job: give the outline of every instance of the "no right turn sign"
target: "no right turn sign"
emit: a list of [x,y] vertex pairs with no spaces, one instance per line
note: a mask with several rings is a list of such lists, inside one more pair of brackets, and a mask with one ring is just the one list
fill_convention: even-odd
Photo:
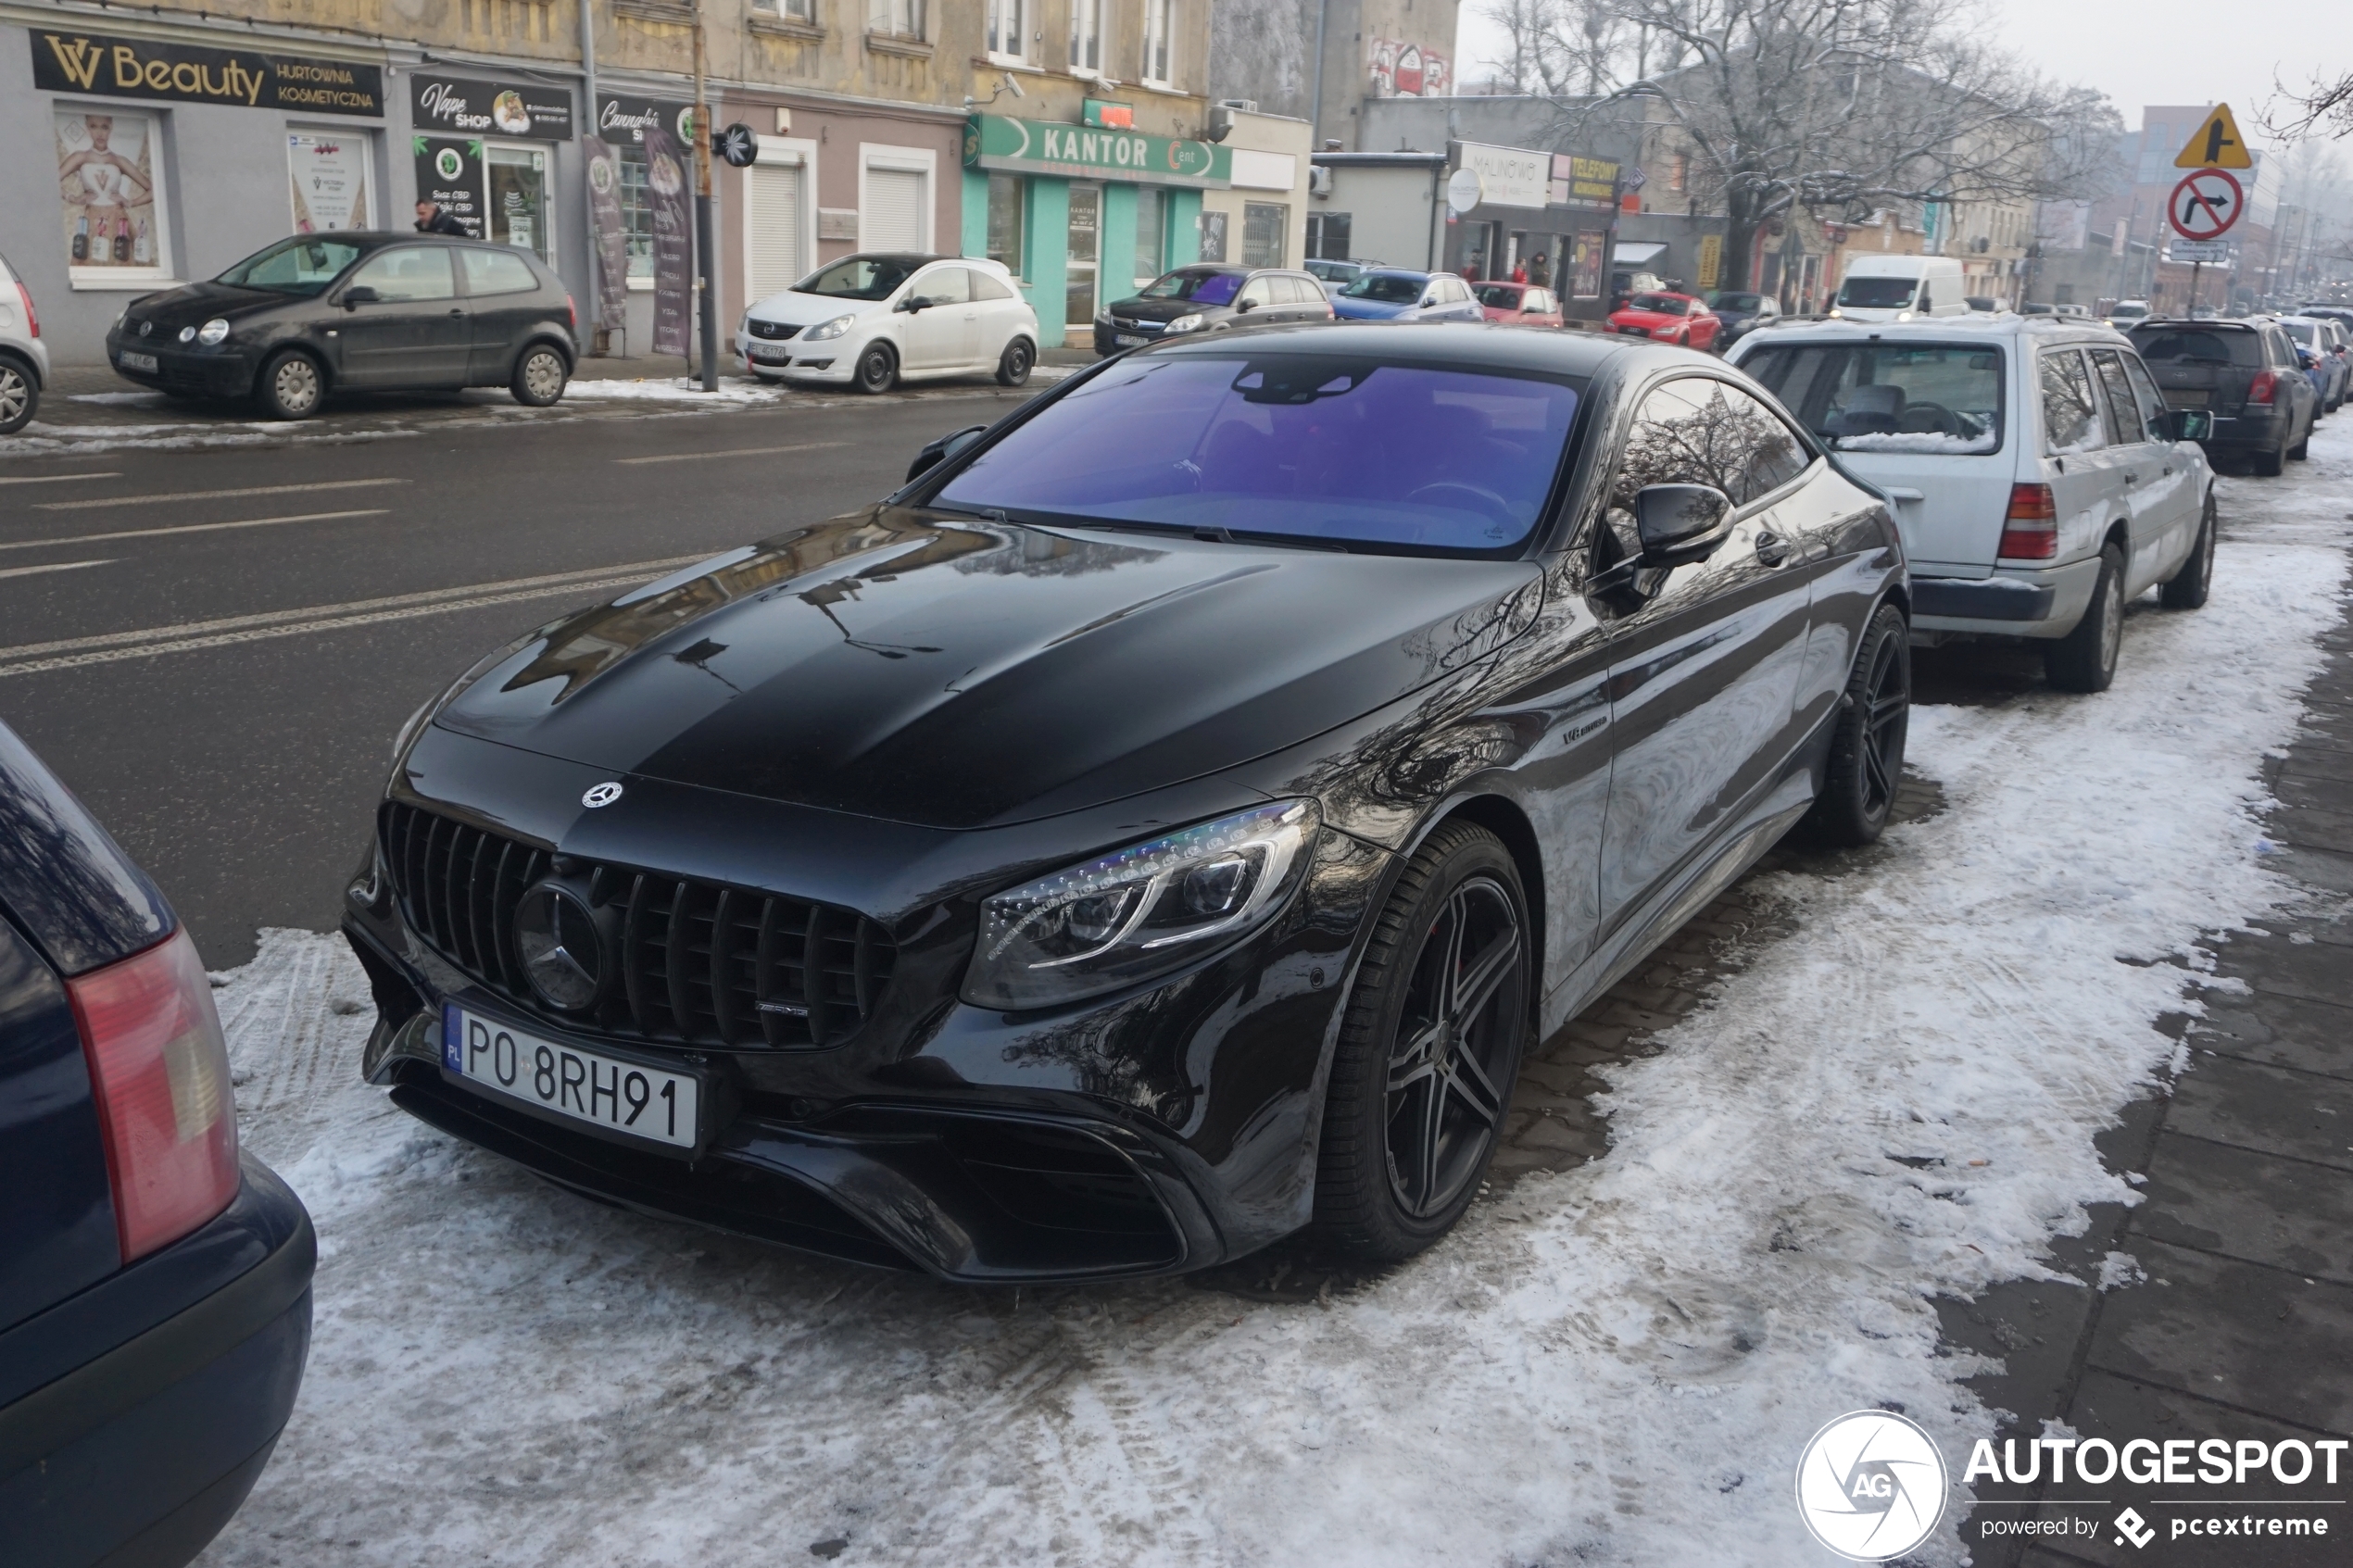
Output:
[[2167,217],[2172,228],[2184,238],[2196,241],[2218,239],[2236,223],[2244,205],[2244,191],[2235,178],[2221,169],[2203,169],[2181,180],[2169,197]]

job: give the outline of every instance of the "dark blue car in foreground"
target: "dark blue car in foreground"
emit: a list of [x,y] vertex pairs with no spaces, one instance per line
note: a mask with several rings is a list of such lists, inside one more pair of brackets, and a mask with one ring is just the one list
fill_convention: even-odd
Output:
[[308,1212],[274,1173],[239,1151],[226,1052],[204,966],[163,897],[13,732],[0,724],[0,1563],[12,1568],[178,1568],[200,1552],[244,1500],[270,1457],[299,1388],[309,1336],[315,1240]]

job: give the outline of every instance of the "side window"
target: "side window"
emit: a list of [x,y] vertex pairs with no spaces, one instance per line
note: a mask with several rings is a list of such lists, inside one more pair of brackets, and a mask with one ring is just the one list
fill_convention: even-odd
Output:
[[475,296],[535,290],[539,281],[521,256],[509,248],[492,250],[466,248],[459,250],[469,293]]
[[1260,274],[1250,279],[1235,299],[1236,309],[1263,307],[1272,303],[1274,298],[1273,289],[1274,278]]
[[2074,349],[2047,349],[2040,356],[2039,368],[2046,452],[2060,454],[2094,450],[2107,444],[2095,395],[2081,353]]
[[1470,300],[1471,296],[1466,283],[1457,277],[1447,275],[1441,279],[1441,287],[1445,292],[1442,302],[1449,304],[1460,304]]
[[1013,290],[995,275],[973,270],[967,271],[971,283],[972,297],[978,301],[1001,301],[1015,297]]
[[1609,505],[1630,515],[1636,493],[1649,485],[1662,483],[1704,483],[1724,491],[1737,508],[1771,491],[1804,470],[1811,459],[1786,423],[1748,393],[1709,377],[1685,377],[1662,384],[1644,398],[1629,434]]
[[1929,280],[1923,279],[1919,286],[1917,308],[1918,313],[1925,314],[1931,311],[1934,306],[1932,284]]
[[388,303],[450,299],[457,294],[450,248],[440,245],[409,246],[379,252],[357,269],[348,286],[373,287],[381,300]]
[[2092,350],[2092,358],[2107,397],[2117,443],[2122,445],[2138,444],[2147,439],[2141,409],[2124,369],[2121,355],[2111,349]]
[[2166,408],[2162,395],[2148,370],[2136,354],[2127,354],[2120,357],[2145,425],[2153,425]]
[[971,302],[971,273],[965,268],[944,268],[925,275],[915,286],[914,292],[925,297],[934,306],[957,305]]
[[1295,278],[1286,275],[1273,279],[1275,304],[1290,306],[1306,303],[1306,294],[1304,286]]

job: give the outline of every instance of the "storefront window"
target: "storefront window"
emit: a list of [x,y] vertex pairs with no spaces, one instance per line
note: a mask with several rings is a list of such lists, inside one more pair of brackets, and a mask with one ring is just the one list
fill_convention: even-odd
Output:
[[158,118],[136,113],[69,110],[56,113],[54,124],[64,232],[73,281],[77,283],[132,282],[170,276],[156,177]]
[[291,185],[293,230],[296,233],[373,229],[370,171],[372,166],[370,137],[366,133],[338,134],[290,132],[287,138]]
[[1567,292],[1574,298],[1599,298],[1602,292],[1602,269],[1604,235],[1597,232],[1580,232],[1574,237]]
[[1286,266],[1285,245],[1289,214],[1288,205],[1245,202],[1243,212],[1244,230],[1240,260],[1244,266],[1272,268]]
[[1155,188],[1139,188],[1137,194],[1137,225],[1134,269],[1135,280],[1139,286],[1157,278],[1165,268],[1165,242],[1168,193]]
[[1018,175],[993,173],[988,176],[987,255],[1005,267],[1015,277],[1025,277],[1023,244],[1026,216],[1026,181]]
[[614,148],[620,176],[618,193],[629,278],[651,280],[653,273],[653,217],[648,184],[648,167],[646,149],[642,144],[623,144]]
[[548,257],[552,221],[547,178],[547,154],[545,149],[492,145],[485,148],[489,203],[490,240]]
[[1310,214],[1306,220],[1306,259],[1349,259],[1353,215],[1345,213]]

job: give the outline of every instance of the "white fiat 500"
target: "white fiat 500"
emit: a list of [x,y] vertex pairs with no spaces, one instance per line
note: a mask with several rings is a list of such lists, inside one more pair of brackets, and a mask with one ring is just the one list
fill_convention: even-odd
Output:
[[736,335],[736,350],[752,374],[763,379],[853,386],[878,394],[905,380],[992,372],[1002,385],[1025,383],[1036,360],[1039,324],[1005,268],[992,259],[900,253],[861,253],[826,264],[785,291],[757,301],[745,314]]
[[2196,608],[2206,601],[2213,571],[2215,528],[2214,476],[2196,441],[2210,432],[2204,410],[2170,408],[2128,338],[2095,323],[2001,314],[1906,323],[1787,325],[1743,338],[1730,358],[1767,387],[1854,472],[1891,497],[1909,561],[1914,642],[1928,645],[1967,636],[2039,640],[2053,684],[2093,693],[2109,685],[2120,655],[2123,606],[2154,585],[2169,608]]

